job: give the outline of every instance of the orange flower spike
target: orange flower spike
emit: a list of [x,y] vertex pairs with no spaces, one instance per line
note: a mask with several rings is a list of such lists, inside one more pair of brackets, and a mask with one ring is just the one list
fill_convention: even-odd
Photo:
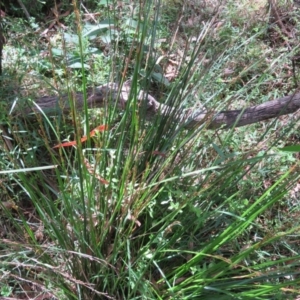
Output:
[[[108,129],[108,126],[106,125],[101,125],[93,129],[90,133],[90,137],[91,137],[95,136],[97,132],[102,132]],[[53,147],[53,149],[57,148],[73,146],[77,144],[76,141],[69,141],[71,142],[67,142],[60,144],[59,144]],[[81,139],[81,141],[82,143],[86,141],[87,140],[87,136],[83,136]]]
[[99,176],[99,177],[96,178],[103,184],[109,185],[109,182],[103,178]]
[[81,139],[81,143],[85,142],[87,140],[87,136],[83,136]]
[[106,125],[101,125],[95,128],[90,132],[90,136],[92,137],[95,136],[97,132],[102,132],[108,129],[108,126]]
[[53,149],[57,148],[66,147],[72,146],[77,144],[76,141],[69,141],[71,142],[67,142],[60,144],[59,144],[53,147]]
[[[93,129],[90,133],[90,137],[91,137],[95,136],[97,132],[102,132],[108,129],[108,126],[106,125],[101,125]],[[83,136],[81,139],[81,142],[85,142],[87,140],[87,136]]]

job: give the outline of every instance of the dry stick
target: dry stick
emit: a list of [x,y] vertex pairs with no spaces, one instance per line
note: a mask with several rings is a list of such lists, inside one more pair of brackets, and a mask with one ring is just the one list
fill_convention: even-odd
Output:
[[277,23],[283,34],[288,38],[292,38],[291,34],[288,32],[282,21],[277,9],[276,4],[274,1],[275,0],[269,0],[269,4],[271,8],[271,12],[273,15],[275,19],[275,23]]
[[[243,109],[215,112],[206,112],[189,109],[180,111],[176,111],[171,107],[167,105],[159,103],[155,98],[145,92],[141,91],[138,97],[139,105],[145,107],[146,117],[152,117],[159,114],[164,117],[175,116],[182,125],[188,128],[196,127],[206,123],[208,129],[239,127],[259,122],[265,120],[296,112],[300,107],[300,93],[297,93],[270,101],[268,101],[262,104]],[[90,108],[106,107],[109,105],[114,105],[114,101],[118,101],[118,106],[123,109],[128,100],[129,90],[122,87],[120,95],[118,92],[119,88],[116,83],[109,83],[93,89],[88,89],[88,94],[87,103]],[[28,103],[30,106],[24,109],[17,105],[14,112],[15,113],[21,114],[21,110],[26,115],[33,111],[37,113],[41,111],[47,115],[51,114],[66,113],[70,111],[69,101],[67,96],[59,97],[55,96],[51,97],[46,96],[38,99],[34,102],[38,105],[39,109],[38,111],[32,103]],[[82,93],[76,93],[76,109],[81,110],[84,104]]]
[[28,12],[26,8],[22,2],[21,0],[17,0],[18,3],[22,9],[27,19],[30,21],[31,18],[29,13]]

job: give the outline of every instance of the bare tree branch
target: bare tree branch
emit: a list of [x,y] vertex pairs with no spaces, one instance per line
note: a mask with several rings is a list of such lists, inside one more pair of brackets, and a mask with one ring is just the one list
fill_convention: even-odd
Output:
[[[144,105],[147,117],[152,117],[159,114],[165,117],[172,115],[176,117],[185,127],[196,127],[206,123],[207,127],[211,129],[221,128],[219,127],[227,128],[244,126],[265,120],[296,112],[300,107],[300,93],[295,94],[269,101],[262,104],[243,109],[215,112],[210,112],[196,111],[189,109],[182,111],[176,111],[171,107],[160,103],[152,96],[141,91],[138,97],[140,106]],[[114,105],[117,100],[117,104],[120,108],[124,108],[129,99],[129,90],[124,87],[120,90],[118,86],[114,83],[110,83],[93,89],[89,89],[87,93],[87,103],[89,108],[104,107],[108,105]],[[33,111],[37,113],[42,112],[48,115],[49,114],[66,113],[70,111],[69,100],[67,96],[60,97],[52,96],[48,96],[37,99],[35,103],[27,103],[28,107],[21,109],[17,106],[15,112],[28,114]],[[83,109],[84,99],[82,93],[76,93],[74,99],[77,110]]]

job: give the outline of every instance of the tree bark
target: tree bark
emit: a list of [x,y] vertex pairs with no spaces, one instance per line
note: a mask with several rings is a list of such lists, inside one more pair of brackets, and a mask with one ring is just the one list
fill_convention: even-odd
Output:
[[[300,93],[297,93],[270,101],[266,102],[262,104],[243,109],[215,112],[211,111],[209,112],[197,111],[189,109],[180,111],[173,108],[167,105],[159,103],[154,97],[141,91],[138,96],[139,106],[145,107],[147,117],[152,117],[159,114],[165,117],[174,116],[184,127],[196,127],[205,123],[208,129],[239,127],[259,122],[265,120],[296,112],[300,107]],[[23,114],[27,115],[33,113],[43,113],[48,115],[62,113],[68,113],[70,110],[70,102],[69,98],[73,99],[76,109],[79,110],[83,108],[84,104],[84,98],[81,93],[77,93],[72,97],[64,96],[60,97],[52,96],[41,97],[32,103],[27,102],[25,108],[17,105],[13,113]],[[124,109],[126,104],[129,100],[129,90],[125,88],[120,89],[115,83],[110,83],[93,89],[88,89],[87,94],[87,104],[89,108],[97,108],[115,104],[116,100],[119,107]]]

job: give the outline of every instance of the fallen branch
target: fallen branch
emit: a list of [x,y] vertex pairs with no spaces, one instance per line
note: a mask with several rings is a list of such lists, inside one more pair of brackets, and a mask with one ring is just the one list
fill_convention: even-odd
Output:
[[[141,91],[138,96],[139,106],[144,105],[147,117],[152,117],[159,114],[165,117],[172,115],[186,127],[195,127],[205,123],[209,129],[238,127],[256,123],[265,120],[296,112],[300,107],[300,93],[295,94],[269,101],[262,104],[243,109],[215,112],[206,112],[189,109],[182,111],[176,111],[171,107],[167,105],[159,103],[154,97]],[[124,109],[129,99],[129,88],[123,87],[120,91],[118,86],[114,83],[109,83],[87,91],[87,103],[89,108],[107,107],[109,105],[114,105],[116,100],[119,107]],[[62,97],[50,96],[38,98],[34,103],[27,103],[26,107],[21,109],[17,105],[15,112],[23,111],[26,115],[35,112],[41,112],[48,114],[66,113],[70,111],[69,99],[66,95]],[[74,96],[77,111],[84,107],[84,99],[82,93],[76,93]]]

